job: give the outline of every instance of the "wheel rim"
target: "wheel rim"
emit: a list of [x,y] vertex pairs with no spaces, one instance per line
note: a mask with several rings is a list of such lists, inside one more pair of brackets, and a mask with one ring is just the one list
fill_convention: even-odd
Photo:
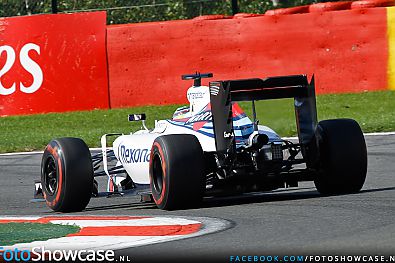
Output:
[[56,165],[55,160],[51,155],[47,160],[45,164],[44,171],[44,180],[46,192],[50,195],[54,195],[58,188],[58,174]]
[[163,187],[163,176],[162,161],[160,155],[156,154],[155,154],[153,162],[153,186],[155,191],[160,195],[162,191]]

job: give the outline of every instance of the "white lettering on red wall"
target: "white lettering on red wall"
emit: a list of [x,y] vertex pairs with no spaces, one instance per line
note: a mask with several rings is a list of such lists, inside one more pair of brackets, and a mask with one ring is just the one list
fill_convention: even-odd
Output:
[[[4,53],[6,56],[6,61],[4,65],[0,70],[0,95],[9,95],[17,91],[17,85],[21,92],[30,94],[36,92],[41,86],[43,82],[43,72],[40,66],[29,56],[29,52],[35,52],[40,56],[40,47],[33,43],[28,43],[23,46],[19,52],[18,57],[13,47],[6,45],[0,46],[0,58]],[[33,76],[33,83],[29,86],[24,86],[22,82],[16,83],[15,81],[11,86],[5,87],[1,81],[1,77],[9,71],[10,71],[15,63],[18,58],[20,63],[25,70]]]

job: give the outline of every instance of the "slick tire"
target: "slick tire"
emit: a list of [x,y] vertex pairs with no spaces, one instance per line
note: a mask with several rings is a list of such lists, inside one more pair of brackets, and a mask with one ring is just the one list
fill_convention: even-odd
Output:
[[156,138],[151,149],[150,162],[150,181],[153,198],[158,208],[166,210],[171,210],[194,207],[200,203],[203,197],[205,189],[204,160],[203,151],[198,139],[192,135],[179,134],[181,135],[167,135]]
[[44,197],[48,206],[53,210],[59,212],[76,212],[84,210],[89,202],[92,194],[92,190],[94,186],[93,171],[91,155],[88,147],[81,139],[75,138],[59,138],[51,141],[44,150],[41,166],[41,180]]
[[315,178],[314,182],[317,189],[320,193],[325,195],[354,193],[360,191],[365,181],[367,170],[367,152],[365,140],[361,128],[355,120],[349,119],[335,119],[333,120],[327,120],[319,122],[316,130],[315,137],[318,148],[319,157],[318,168],[318,172]]

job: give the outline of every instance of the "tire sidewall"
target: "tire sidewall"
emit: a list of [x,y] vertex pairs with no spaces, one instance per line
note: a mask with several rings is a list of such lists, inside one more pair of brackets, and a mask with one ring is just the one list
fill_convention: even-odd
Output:
[[[166,191],[169,183],[167,173],[168,175],[167,167],[168,169],[168,163],[167,165],[164,151],[164,147],[159,142],[160,138],[158,138],[153,144],[151,151],[150,158],[150,165],[149,163],[150,171],[150,177],[149,175],[151,188],[153,198],[157,206],[162,209],[165,205],[166,201],[168,197],[168,191]],[[162,181],[162,191],[158,192],[154,185],[154,181],[153,174],[154,174],[153,167],[153,163],[155,158],[160,158],[160,162],[163,176]]]
[[[52,140],[47,146],[44,151],[41,168],[41,181],[43,185],[43,192],[46,203],[49,207],[55,211],[59,211],[61,209],[61,205],[65,197],[65,188],[66,184],[65,169],[65,162],[62,150],[59,144],[56,140]],[[53,195],[48,192],[46,188],[44,174],[45,165],[49,158],[53,158],[55,162],[55,165],[57,173],[57,188]]]
[[[43,193],[48,206],[53,210],[57,212],[78,212],[83,210],[89,202],[92,195],[92,190],[94,186],[94,173],[92,164],[92,160],[88,146],[81,139],[68,137],[53,140],[48,144],[44,151],[41,167],[41,181],[43,185]],[[56,170],[58,178],[57,185],[57,189],[52,196],[46,189],[44,171],[46,163],[49,158],[53,158],[55,161]]]
[[367,169],[367,158],[366,145],[362,131],[357,122],[351,119],[338,119],[336,120],[330,120],[322,121],[318,124],[315,136],[319,151],[319,161],[317,167],[317,174],[314,182],[319,192],[323,194],[332,194],[351,193],[358,192],[362,187],[365,181]]
[[[149,174],[152,194],[154,200],[158,208],[166,210],[185,209],[195,207],[200,204],[204,194],[205,186],[205,176],[204,171],[205,167],[203,151],[199,141],[194,135],[186,134],[175,134],[173,135],[164,135],[156,138],[151,149]],[[154,185],[155,181],[154,176],[158,176],[156,169],[159,167],[155,165],[159,157],[162,171],[162,190],[160,193]]]

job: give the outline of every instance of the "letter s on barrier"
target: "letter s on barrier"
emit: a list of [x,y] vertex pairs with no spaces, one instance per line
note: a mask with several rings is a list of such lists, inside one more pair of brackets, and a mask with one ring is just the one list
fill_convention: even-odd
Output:
[[10,88],[6,88],[2,85],[1,81],[1,77],[10,70],[13,65],[15,61],[15,52],[13,48],[5,45],[6,46],[0,46],[0,57],[4,50],[6,53],[7,57],[5,65],[0,70],[0,95],[9,95],[15,92],[16,88],[15,82]]
[[[43,72],[40,66],[33,60],[29,56],[29,51],[34,49],[40,56],[40,48],[37,44],[29,43],[22,47],[19,55],[19,59],[22,66],[25,70],[31,74],[33,78],[33,82],[31,86],[25,87],[21,81],[20,84],[20,90],[25,93],[33,93],[37,91],[41,86],[43,82]],[[1,77],[5,74],[11,69],[14,64],[16,59],[16,55],[14,49],[10,46],[5,45],[0,47],[0,57],[5,50],[6,56],[6,61],[4,65],[0,70],[0,95],[10,95],[16,91],[16,83],[14,82],[11,87],[5,88],[1,82]]]
[[38,64],[29,57],[29,51],[31,50],[35,50],[39,55],[40,53],[40,48],[37,44],[29,43],[25,45],[21,48],[20,55],[20,62],[23,67],[27,71],[33,76],[33,82],[31,86],[29,87],[25,87],[21,81],[20,84],[20,90],[25,93],[33,93],[37,91],[41,86],[43,82],[43,74],[42,70]]

